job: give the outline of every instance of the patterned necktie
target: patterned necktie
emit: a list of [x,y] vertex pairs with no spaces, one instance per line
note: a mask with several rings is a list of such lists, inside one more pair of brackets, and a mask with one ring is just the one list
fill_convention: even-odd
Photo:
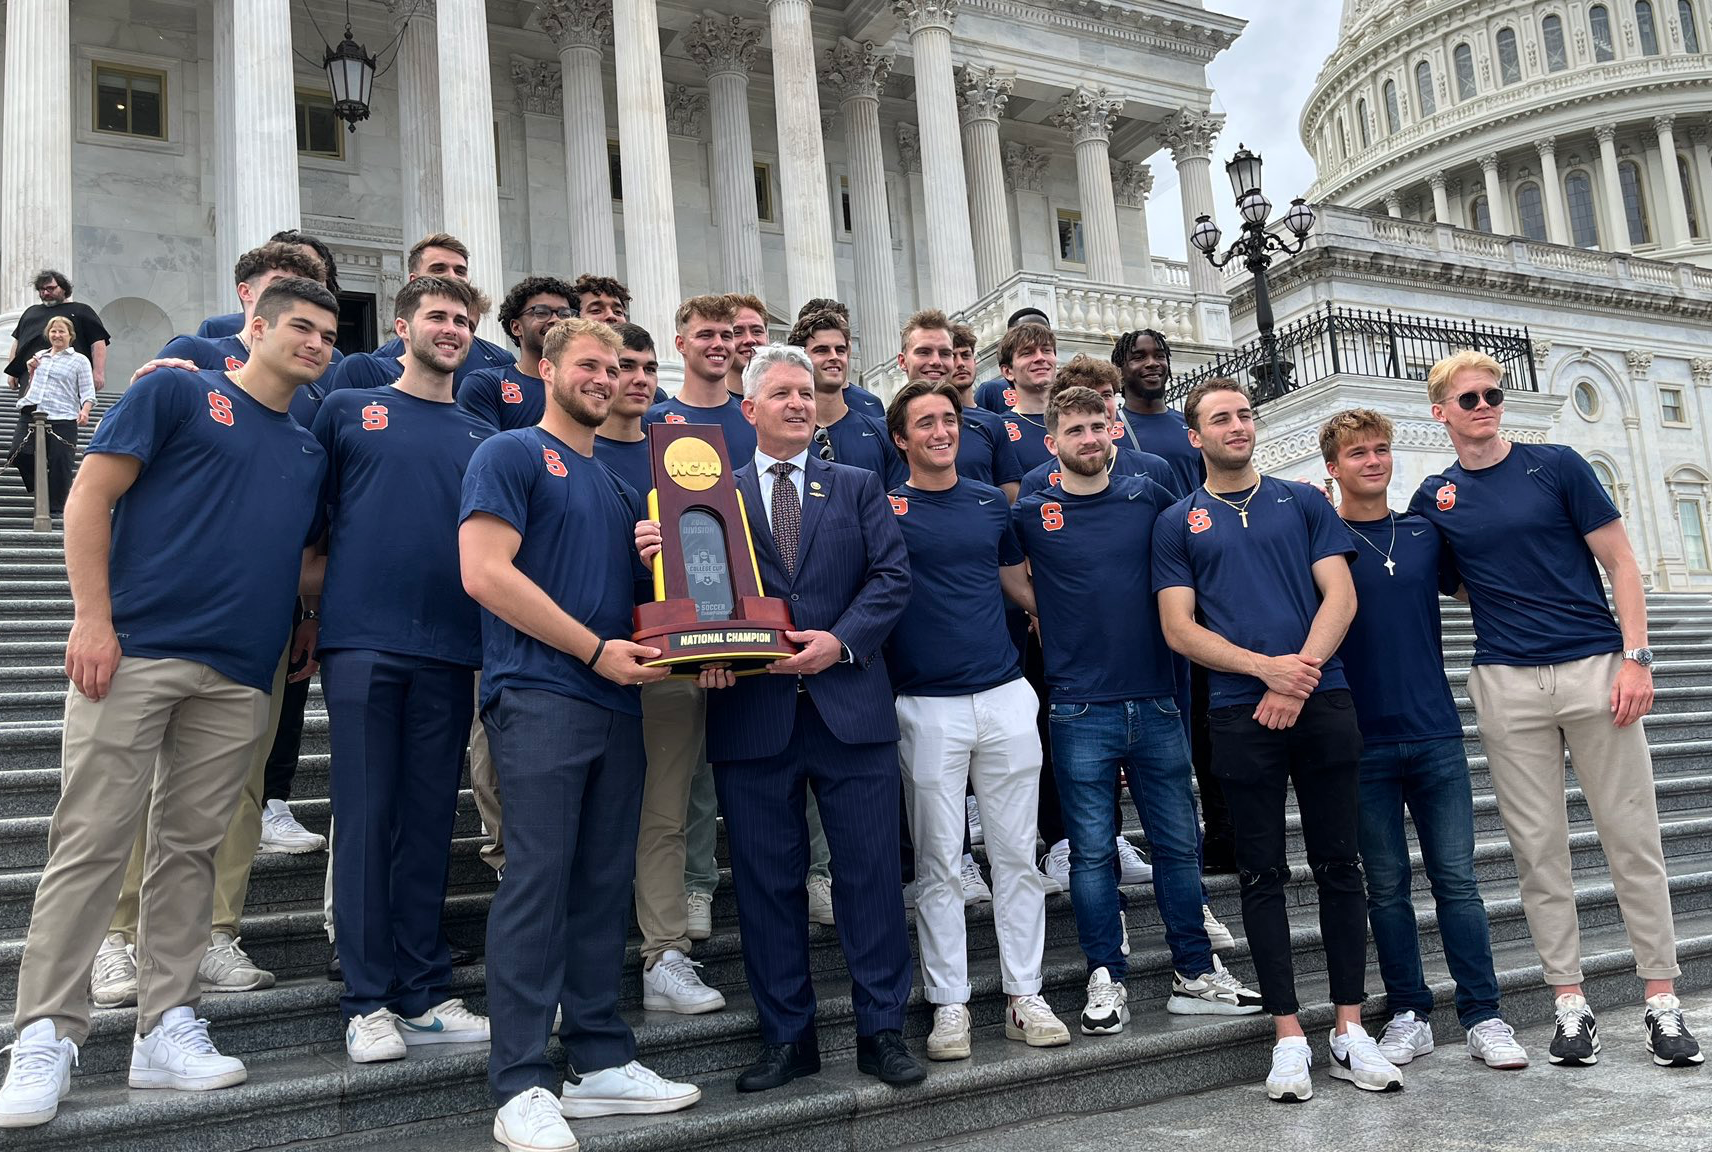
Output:
[[795,466],[789,462],[781,461],[772,465],[770,470],[775,477],[772,497],[771,526],[778,555],[788,576],[794,577],[798,558],[798,550],[801,522],[801,508],[800,499],[791,478]]

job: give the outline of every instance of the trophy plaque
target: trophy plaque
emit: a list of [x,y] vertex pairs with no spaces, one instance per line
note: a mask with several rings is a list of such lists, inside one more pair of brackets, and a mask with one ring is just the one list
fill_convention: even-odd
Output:
[[738,676],[760,672],[772,661],[794,655],[798,648],[783,636],[793,626],[786,602],[763,594],[744,502],[737,488],[719,425],[659,423],[647,428],[654,489],[648,495],[649,516],[661,524],[663,546],[652,562],[655,601],[635,607],[633,641],[662,650],[650,666],[671,666],[674,675],[695,676],[709,664],[728,665]]

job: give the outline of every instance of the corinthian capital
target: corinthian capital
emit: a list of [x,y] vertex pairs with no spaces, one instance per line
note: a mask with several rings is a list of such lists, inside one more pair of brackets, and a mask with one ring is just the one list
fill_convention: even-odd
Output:
[[571,47],[601,48],[612,42],[612,13],[610,0],[544,0],[540,9],[541,26],[558,50]]
[[526,112],[557,115],[563,112],[561,70],[553,63],[514,56],[510,60],[511,73],[520,107]]
[[1050,122],[1068,133],[1076,144],[1092,140],[1109,141],[1111,125],[1123,105],[1123,99],[1109,97],[1105,88],[1091,89],[1079,86],[1060,99],[1060,111],[1050,116]]
[[702,119],[708,107],[709,98],[706,94],[682,85],[673,85],[667,89],[665,106],[668,128],[670,134],[700,139],[702,133]]
[[1210,157],[1216,137],[1222,129],[1225,119],[1223,115],[1199,112],[1186,108],[1180,108],[1160,123],[1159,140],[1172,151],[1174,162],[1180,164],[1189,159],[1204,159]]
[[891,0],[891,7],[908,35],[912,37],[921,30],[932,28],[943,28],[948,31],[953,27],[959,0]]
[[902,172],[908,174],[921,171],[920,157],[921,149],[918,125],[900,122],[896,127],[896,139]]
[[997,120],[1001,118],[1014,82],[1012,78],[1000,75],[995,69],[969,64],[960,69],[955,80],[963,124],[983,120]]
[[433,22],[436,18],[435,0],[384,0],[391,23],[395,29],[412,19],[421,19]]
[[748,76],[761,38],[760,27],[735,16],[710,14],[704,15],[692,24],[687,43],[687,52],[710,76],[730,72]]
[[1012,191],[1040,191],[1044,172],[1050,158],[1048,154],[1032,146],[1013,141],[1005,146],[1003,153],[1006,188]]
[[842,36],[837,45],[826,51],[820,76],[837,94],[841,102],[856,99],[877,99],[893,65],[893,57],[881,53],[874,43],[866,41],[858,42]]
[[1153,186],[1153,174],[1149,165],[1141,162],[1121,161],[1112,164],[1112,176],[1115,202],[1120,207],[1142,208]]

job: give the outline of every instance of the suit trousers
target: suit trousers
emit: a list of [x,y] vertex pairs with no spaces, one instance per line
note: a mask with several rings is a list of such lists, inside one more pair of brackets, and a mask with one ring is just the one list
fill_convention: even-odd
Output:
[[546,1052],[556,1008],[562,1009],[561,1039],[572,1073],[584,1074],[622,1065],[635,1058],[635,1039],[618,1010],[646,764],[641,719],[550,691],[502,688],[482,715],[499,780],[507,800],[507,862],[488,916],[486,962],[490,1032],[489,1086],[499,1105],[536,1086],[558,1093],[560,1082]]
[[784,748],[773,756],[714,764],[715,782],[727,830],[745,969],[759,1015],[763,1043],[814,1043],[815,998],[810,976],[807,898],[803,880],[809,857],[804,794],[812,786],[835,865],[831,879],[836,927],[851,976],[856,1030],[861,1037],[902,1027],[913,975],[901,890],[897,821],[891,817],[900,803],[900,771],[896,743],[845,744],[832,735],[807,691],[798,691],[792,732]]
[[[711,896],[717,888],[719,876],[716,857],[718,804],[711,767],[704,758],[698,765],[691,781],[686,829],[686,844],[684,885],[686,893],[698,893]],[[814,795],[809,793],[806,803],[806,815],[809,838],[808,877],[830,878],[830,853]]]
[[19,971],[14,1021],[18,1030],[39,1019],[54,1020],[57,1035],[83,1045],[89,1030],[88,982],[94,958],[106,933],[135,843],[143,843],[138,961],[138,1034],[152,1030],[167,1009],[198,1002],[198,968],[208,943],[216,849],[226,834],[251,760],[268,724],[268,697],[257,689],[236,683],[206,665],[184,660],[122,657],[105,698],[94,703],[73,687],[67,694],[62,761],[62,792],[49,831],[49,858],[37,892]]

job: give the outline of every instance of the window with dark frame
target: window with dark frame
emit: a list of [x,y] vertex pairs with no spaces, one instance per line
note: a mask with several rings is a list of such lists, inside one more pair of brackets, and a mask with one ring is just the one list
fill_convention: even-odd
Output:
[[339,160],[344,159],[343,123],[336,115],[331,97],[327,94],[299,89],[295,95],[296,147],[300,155]]
[[167,74],[162,71],[100,63],[93,65],[94,102],[92,127],[98,132],[158,140],[166,140]]

